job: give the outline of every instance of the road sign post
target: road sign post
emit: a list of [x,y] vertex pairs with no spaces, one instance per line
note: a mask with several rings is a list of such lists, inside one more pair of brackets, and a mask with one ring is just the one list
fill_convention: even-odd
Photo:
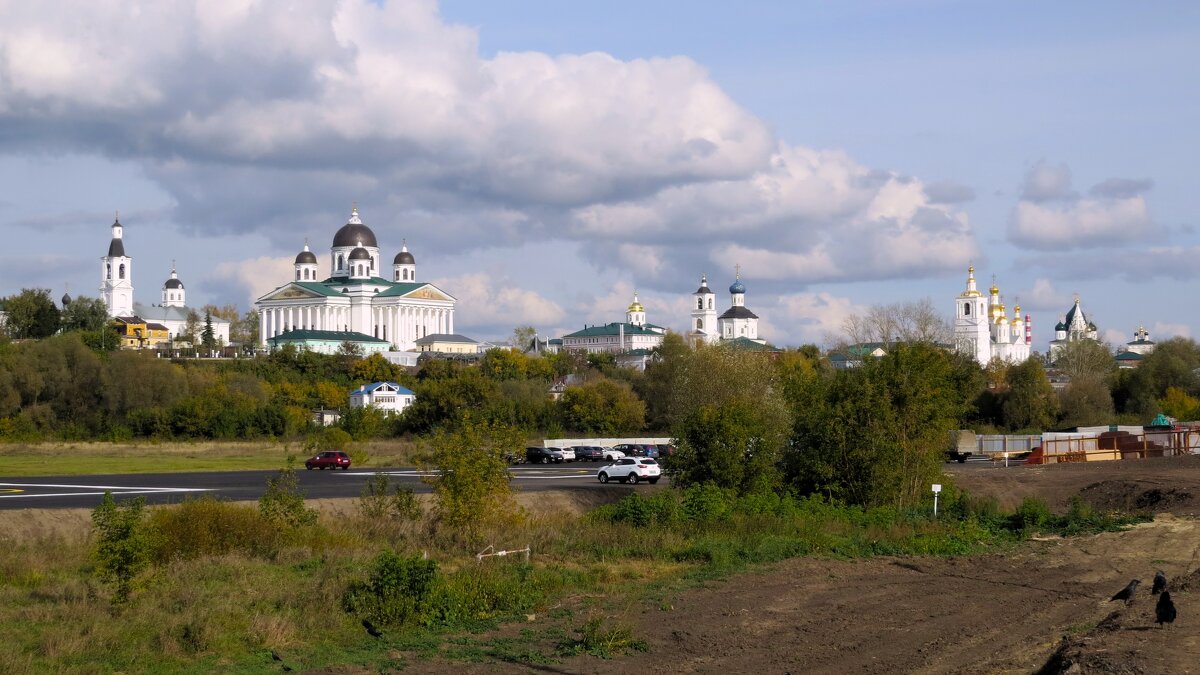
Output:
[[936,519],[938,510],[938,498],[942,488],[941,484],[933,484],[932,489],[934,496],[933,515]]

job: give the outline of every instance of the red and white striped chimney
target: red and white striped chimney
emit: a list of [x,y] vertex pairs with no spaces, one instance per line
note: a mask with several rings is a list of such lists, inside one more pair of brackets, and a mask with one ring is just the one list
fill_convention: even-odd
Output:
[[1032,344],[1032,335],[1031,320],[1030,316],[1026,313],[1025,320],[1025,342],[1028,346]]

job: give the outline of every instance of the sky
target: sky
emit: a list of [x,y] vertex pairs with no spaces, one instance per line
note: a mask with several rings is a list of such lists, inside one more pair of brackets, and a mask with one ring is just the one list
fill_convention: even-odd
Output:
[[929,299],[949,317],[972,263],[984,288],[995,278],[1007,306],[1031,315],[1038,352],[1076,295],[1105,340],[1119,345],[1143,324],[1155,339],[1200,335],[1200,226],[1195,215],[1200,87],[1200,4],[1090,2],[773,2],[482,0],[114,1],[0,2],[0,232],[0,295],[32,286],[96,297],[114,214],[120,211],[138,302],[157,302],[174,260],[191,305],[232,303],[249,310],[255,298],[286,282],[306,238],[327,272],[330,242],[355,203],[389,259],[405,242],[416,258],[419,276],[457,297],[456,330],[477,339],[503,340],[520,324],[552,338],[591,324],[621,320],[636,289],[651,322],[686,331],[691,295],[704,273],[723,307],[738,265],[763,336],[782,346],[836,341],[844,319],[873,305]]

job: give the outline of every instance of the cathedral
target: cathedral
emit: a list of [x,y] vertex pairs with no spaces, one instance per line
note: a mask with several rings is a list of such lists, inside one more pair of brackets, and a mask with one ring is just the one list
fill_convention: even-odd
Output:
[[318,270],[318,260],[307,244],[295,258],[293,279],[258,299],[254,305],[260,317],[260,344],[265,347],[288,343],[323,352],[328,345],[348,342],[368,345],[383,344],[399,351],[415,351],[415,340],[432,335],[454,334],[455,298],[432,284],[418,281],[415,258],[404,244],[394,258],[390,273],[383,277],[380,249],[375,234],[361,219],[355,206],[347,223],[335,233],[329,255],[330,275],[322,280]]
[[1069,343],[1084,340],[1098,341],[1098,330],[1095,324],[1088,320],[1081,306],[1080,298],[1077,296],[1072,307],[1063,318],[1055,327],[1055,339],[1049,342],[1051,362],[1055,361],[1060,351]]
[[[124,227],[117,217],[111,227],[111,238],[107,254],[101,258],[101,295],[110,316],[124,324],[145,324],[162,328],[172,340],[188,333],[190,315],[198,338],[203,329],[204,315],[189,309],[186,304],[186,290],[183,283],[179,278],[173,262],[170,275],[162,285],[160,303],[147,305],[134,301],[133,293],[132,258],[126,253],[123,239]],[[230,321],[212,315],[214,338],[221,344],[229,344]]]
[[953,330],[955,343],[958,349],[973,356],[984,367],[993,359],[1011,363],[1019,363],[1028,359],[1031,353],[1032,329],[1029,315],[1022,317],[1019,304],[1014,307],[1014,314],[1010,320],[1005,306],[1001,300],[999,289],[994,281],[989,291],[989,296],[985,299],[977,288],[973,265],[968,270],[966,289],[957,297]]
[[693,293],[694,303],[691,313],[691,325],[687,337],[690,345],[713,344],[722,341],[745,340],[765,345],[766,341],[758,337],[758,317],[745,304],[746,286],[740,281],[740,266],[736,271],[734,283],[729,287],[730,297],[730,307],[719,316],[717,315],[714,292],[708,287],[706,275],[702,276],[700,287]]

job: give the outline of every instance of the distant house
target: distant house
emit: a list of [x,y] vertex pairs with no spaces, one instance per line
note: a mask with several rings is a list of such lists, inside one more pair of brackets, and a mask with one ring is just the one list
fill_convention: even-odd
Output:
[[477,354],[479,350],[478,342],[468,337],[458,334],[432,334],[420,338],[415,341],[417,352],[445,354]]
[[859,343],[847,346],[832,353],[827,357],[833,368],[844,369],[861,366],[866,357],[881,358],[887,354],[885,343],[879,342]]
[[273,350],[287,345],[292,345],[301,350],[306,350],[326,354],[337,354],[344,344],[355,345],[365,356],[390,350],[390,345],[387,341],[357,332],[297,329],[287,331],[266,340],[267,345]]
[[410,390],[394,382],[377,382],[360,386],[350,394],[349,401],[350,408],[358,408],[373,407],[387,414],[399,414],[415,401],[415,394]]
[[569,374],[560,378],[553,382],[548,391],[549,395],[552,400],[557,401],[561,399],[566,389],[571,386],[577,386],[583,382],[583,378],[576,374]]
[[169,341],[170,335],[167,327],[155,322],[149,322],[137,316],[119,316],[113,318],[111,325],[119,335],[121,348],[134,349],[154,348]]
[[341,414],[338,410],[322,409],[312,410],[312,419],[313,423],[319,426],[326,427],[331,426],[340,421]]

